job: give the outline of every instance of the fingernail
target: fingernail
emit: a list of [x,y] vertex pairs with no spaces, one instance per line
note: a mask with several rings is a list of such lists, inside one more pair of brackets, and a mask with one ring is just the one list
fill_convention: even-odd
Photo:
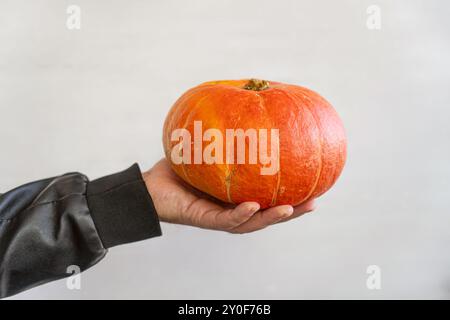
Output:
[[291,206],[287,206],[283,211],[282,216],[284,217],[288,217],[293,214],[294,208]]

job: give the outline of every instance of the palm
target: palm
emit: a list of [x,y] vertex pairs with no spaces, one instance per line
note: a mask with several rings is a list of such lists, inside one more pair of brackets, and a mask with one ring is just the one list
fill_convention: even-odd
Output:
[[164,159],[158,162],[153,168],[143,174],[146,184],[154,203],[159,216],[162,221],[191,225],[203,228],[222,230],[234,233],[244,233],[258,230],[275,223],[291,219],[299,216],[314,209],[314,205],[313,201],[308,201],[301,205],[294,208],[288,205],[277,206],[264,210],[259,210],[259,204],[255,202],[247,202],[234,206],[230,204],[223,203],[189,186],[183,181],[172,171],[168,162]]

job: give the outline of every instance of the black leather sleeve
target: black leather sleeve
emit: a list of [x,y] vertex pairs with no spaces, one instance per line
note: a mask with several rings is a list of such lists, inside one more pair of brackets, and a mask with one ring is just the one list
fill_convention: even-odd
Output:
[[104,257],[108,248],[125,243],[141,240],[161,235],[161,231],[158,218],[150,196],[147,190],[138,166],[135,164],[127,170],[90,182],[84,174],[72,173],[23,185],[0,196],[0,299],[47,282],[69,276],[68,268],[74,265],[84,270],[94,265]]

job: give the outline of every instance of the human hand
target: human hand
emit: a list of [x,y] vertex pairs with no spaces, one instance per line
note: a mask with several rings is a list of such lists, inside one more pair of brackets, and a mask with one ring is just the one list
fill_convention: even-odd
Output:
[[245,202],[238,205],[225,204],[193,188],[187,184],[172,171],[167,160],[162,159],[149,170],[143,173],[143,177],[161,221],[194,226],[202,228],[226,231],[232,233],[246,233],[262,229],[272,224],[292,219],[314,210],[314,201],[312,200],[295,207],[288,205],[275,206],[261,211],[259,204],[255,202]]

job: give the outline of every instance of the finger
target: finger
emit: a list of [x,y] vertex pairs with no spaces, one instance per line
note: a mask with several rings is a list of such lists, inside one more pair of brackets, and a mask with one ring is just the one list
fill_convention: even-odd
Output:
[[292,215],[294,210],[292,206],[288,205],[281,205],[283,206],[278,206],[267,209],[268,210],[261,211],[255,214],[246,222],[231,230],[232,233],[246,233],[251,232],[262,229],[283,219],[287,218]]
[[236,207],[234,209],[230,209],[224,210],[216,215],[215,218],[216,222],[215,223],[218,228],[224,230],[229,230],[238,226],[246,222],[260,209],[260,205],[256,202],[245,202],[240,204]]
[[308,201],[303,203],[299,205],[294,207],[294,211],[292,215],[286,218],[280,220],[279,222],[285,222],[294,219],[303,215],[306,213],[311,212],[316,209],[316,205],[314,200],[310,200]]

